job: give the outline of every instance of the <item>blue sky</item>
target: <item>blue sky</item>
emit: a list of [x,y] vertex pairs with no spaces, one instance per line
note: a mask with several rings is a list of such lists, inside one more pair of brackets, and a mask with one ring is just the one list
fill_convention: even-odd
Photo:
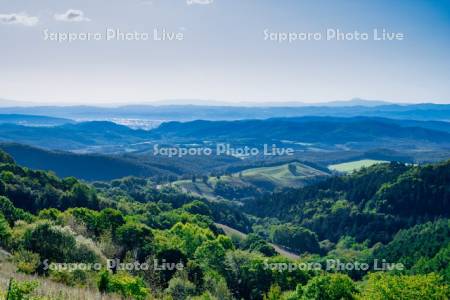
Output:
[[[12,1],[0,0],[0,98],[49,103],[138,103],[174,99],[207,99],[232,102],[280,102],[291,101],[314,102],[360,98],[405,102],[433,102],[450,103],[450,1],[383,0],[379,1],[267,0],[76,0],[18,0]],[[319,32],[325,35],[327,29],[338,29],[344,32],[369,32],[383,28],[390,32],[404,33],[405,39],[400,41],[339,41],[331,40],[284,42],[264,40],[264,32]],[[59,43],[44,40],[44,31],[59,33],[105,32],[107,28],[118,29],[124,32],[147,32],[153,34],[154,29],[184,34],[183,41],[80,41]]]

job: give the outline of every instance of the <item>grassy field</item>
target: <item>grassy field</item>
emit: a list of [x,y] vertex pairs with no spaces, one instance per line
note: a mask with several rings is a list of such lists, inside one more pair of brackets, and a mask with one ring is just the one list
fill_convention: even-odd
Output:
[[98,290],[94,288],[84,288],[70,287],[66,285],[60,284],[40,276],[32,276],[16,272],[16,267],[11,263],[6,260],[0,258],[0,299],[5,299],[10,279],[20,282],[27,281],[34,281],[38,283],[38,286],[31,296],[37,297],[43,297],[50,300],[117,300],[122,299],[118,296],[115,296],[110,294],[104,295],[98,292]]
[[363,160],[353,161],[349,162],[331,165],[328,166],[329,169],[334,171],[343,172],[349,173],[360,169],[364,167],[368,167],[375,164],[383,163],[387,163],[388,161],[379,160],[365,159]]
[[[277,187],[299,187],[304,186],[306,182],[317,177],[328,175],[321,171],[297,162],[287,164],[283,164],[278,166],[247,169],[241,172],[243,179],[248,182],[256,185],[260,182],[267,182]],[[294,166],[294,168],[290,168],[289,165]]]
[[[257,188],[270,191],[277,188],[290,187],[303,187],[304,185],[321,177],[329,175],[324,172],[297,162],[269,167],[262,167],[247,169],[241,172],[225,176],[221,176],[220,179],[223,182],[232,184],[234,186],[246,186],[251,185]],[[190,180],[182,180],[174,182],[173,185],[186,192],[212,199],[215,198],[214,189],[219,179],[215,177],[209,177],[206,184],[199,178],[195,183]]]

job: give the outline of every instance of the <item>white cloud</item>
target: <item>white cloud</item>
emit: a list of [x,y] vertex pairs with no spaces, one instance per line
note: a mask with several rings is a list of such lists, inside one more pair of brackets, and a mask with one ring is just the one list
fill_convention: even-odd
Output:
[[54,19],[58,21],[71,22],[88,22],[91,20],[90,19],[84,16],[84,12],[80,10],[70,9],[67,12],[59,14],[56,14],[54,15]]
[[204,5],[212,4],[214,0],[186,0],[186,3],[189,5],[195,4]]
[[39,21],[39,17],[30,16],[26,13],[15,13],[11,14],[0,14],[0,23],[7,24],[18,24],[26,26],[33,26],[37,25]]

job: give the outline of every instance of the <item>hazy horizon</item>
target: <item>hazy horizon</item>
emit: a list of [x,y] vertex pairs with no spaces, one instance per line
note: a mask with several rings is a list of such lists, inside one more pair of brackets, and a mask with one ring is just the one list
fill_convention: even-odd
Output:
[[185,105],[204,106],[230,106],[261,107],[265,106],[269,107],[284,106],[336,106],[367,106],[369,107],[387,105],[403,105],[426,104],[450,104],[450,101],[412,101],[404,102],[398,101],[380,100],[356,98],[339,100],[315,101],[230,101],[225,101],[202,99],[170,99],[143,101],[104,101],[94,101],[90,100],[80,101],[61,102],[45,101],[24,101],[12,99],[0,98],[0,107],[27,107],[50,106],[62,107],[67,106],[82,106],[105,107],[140,106],[181,106]]

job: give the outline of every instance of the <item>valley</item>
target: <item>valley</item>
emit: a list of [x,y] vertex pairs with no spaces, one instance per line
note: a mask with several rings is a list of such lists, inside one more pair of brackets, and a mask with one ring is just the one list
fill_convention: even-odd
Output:
[[[374,285],[387,285],[391,289],[399,279],[410,286],[403,294],[425,284],[431,288],[423,293],[434,299],[444,299],[450,292],[448,285],[449,207],[450,126],[439,119],[391,119],[376,117],[306,117],[230,120],[166,120],[157,124],[122,118],[115,120],[87,120],[79,122],[61,117],[28,116],[18,114],[0,116],[0,282],[0,291],[8,287],[53,300],[57,289],[64,289],[65,297],[97,299],[167,299],[183,289],[187,299],[242,299],[261,300],[277,292],[274,299],[299,300],[323,298],[302,298],[303,293],[315,293],[315,281],[338,282],[338,294],[352,295],[326,299],[372,299]],[[67,262],[100,266],[96,269],[69,271],[45,268],[46,264]],[[121,264],[159,266],[153,269],[109,270],[107,262],[112,259]],[[224,145],[230,149],[258,149],[245,155],[237,151],[218,152],[218,145]],[[326,268],[333,261],[340,269],[331,271]],[[292,153],[272,151],[266,149],[292,149]],[[192,151],[204,148],[212,149],[208,153]],[[389,269],[402,267],[398,274]],[[355,265],[368,267],[346,269]]]

